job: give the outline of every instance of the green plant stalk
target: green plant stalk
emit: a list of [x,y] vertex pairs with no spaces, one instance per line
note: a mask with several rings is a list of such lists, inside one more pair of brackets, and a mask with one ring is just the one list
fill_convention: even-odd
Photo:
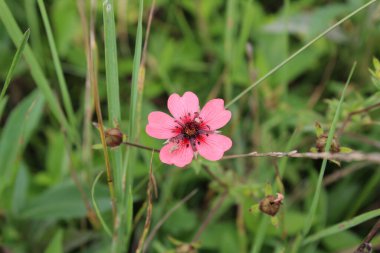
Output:
[[[138,107],[138,101],[139,93],[138,89],[142,49],[142,37],[143,31],[142,26],[143,10],[144,0],[139,0],[139,11],[137,31],[136,37],[135,50],[133,62],[132,82],[131,89],[131,93],[129,119],[129,128],[128,132],[130,140],[136,140],[137,136],[137,129],[135,129],[136,124]],[[123,176],[122,176],[124,184],[123,189],[127,194],[123,201],[123,208],[127,208],[125,210],[126,216],[127,242],[129,242],[129,239],[132,233],[133,219],[133,196],[132,192],[133,186],[133,172],[132,168],[135,163],[136,155],[136,150],[129,148],[127,148],[123,169]]]
[[30,35],[30,29],[28,29],[24,34],[22,40],[17,49],[16,54],[15,54],[10,67],[7,74],[0,96],[0,103],[1,103],[12,78],[14,70],[18,63],[24,50]]
[[[114,127],[117,127],[121,119],[119,91],[118,68],[117,52],[115,27],[114,14],[114,10],[112,1],[105,1],[103,5],[104,30],[105,42],[105,57],[106,77],[107,99],[109,119],[109,124],[113,124]],[[115,180],[115,187],[117,202],[121,202],[124,195],[121,184],[122,168],[122,154],[121,149],[115,149],[110,152],[111,158],[111,162],[112,172],[117,180]]]
[[112,237],[112,235],[111,231],[106,223],[103,218],[96,202],[95,197],[95,187],[99,179],[104,172],[105,171],[101,171],[96,177],[92,185],[91,189],[91,193],[92,203],[97,216],[98,217],[103,228],[107,234],[108,235],[111,237]]
[[[109,119],[109,123],[118,128],[121,119],[119,91],[118,68],[115,23],[113,1],[111,0],[106,0],[103,4],[103,18],[104,26],[105,48],[105,62],[106,72],[107,94],[107,98]],[[123,178],[122,177],[122,152],[120,148],[119,149],[115,149],[110,152],[112,173],[115,180],[114,184],[115,186],[115,190],[117,210],[114,225],[114,232],[111,251],[114,252],[125,252],[127,247],[126,242],[124,219],[125,213],[123,202],[126,194],[122,187]]]
[[41,67],[44,68],[45,64],[45,59],[43,59],[43,46],[40,28],[39,17],[35,0],[31,1],[32,0],[24,0],[24,5],[27,23],[32,31],[31,36],[31,42],[30,42],[32,50],[36,56],[37,59]]
[[[323,159],[323,160],[318,178],[317,184],[310,209],[303,230],[302,235],[302,239],[308,234],[310,230],[315,217],[316,212],[318,204],[320,199],[320,195],[322,188],[324,175],[327,164],[327,159]],[[356,61],[352,67],[348,78],[345,85],[338,105],[329,131],[327,140],[325,148],[325,152],[330,152],[330,147],[335,131],[338,121],[341,109],[341,106],[343,102],[346,89],[350,81],[356,66]]]
[[[28,64],[33,78],[37,86],[42,92],[54,116],[62,126],[68,134],[68,136],[73,143],[77,144],[79,143],[78,134],[75,129],[74,126],[70,126],[49,84],[49,83],[42,70],[32,51],[27,44],[24,50],[24,56]],[[1,13],[0,18],[4,25],[14,44],[18,45],[19,41],[21,41],[23,35],[20,29],[8,7],[4,0],[0,0],[0,5]]]
[[62,93],[63,102],[69,121],[71,125],[76,126],[76,121],[74,112],[72,104],[68,90],[66,80],[65,80],[61,64],[59,58],[52,31],[49,21],[45,6],[43,0],[37,0],[41,15],[48,39],[48,41],[53,60],[53,62],[58,79],[61,95]]
[[345,221],[339,223],[316,233],[306,238],[305,239],[302,244],[305,245],[316,241],[322,238],[341,232],[358,225],[366,221],[376,217],[380,216],[380,209],[376,209],[357,216],[349,220]]
[[254,88],[260,84],[265,80],[284,66],[317,41],[323,37],[328,33],[347,20],[358,13],[377,1],[378,0],[372,0],[367,3],[363,5],[349,14],[327,29],[313,39],[308,43],[302,47],[275,67],[262,77],[248,87],[239,94],[228,103],[227,103],[225,107],[227,108],[229,107],[236,102],[243,96],[249,92],[250,90]]

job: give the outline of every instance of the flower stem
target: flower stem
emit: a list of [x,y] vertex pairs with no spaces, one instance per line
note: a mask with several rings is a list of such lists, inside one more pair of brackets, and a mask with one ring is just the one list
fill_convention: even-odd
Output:
[[147,150],[152,151],[158,153],[160,152],[160,149],[156,149],[146,146],[139,144],[126,141],[122,142],[122,143],[129,146],[137,147],[138,148]]

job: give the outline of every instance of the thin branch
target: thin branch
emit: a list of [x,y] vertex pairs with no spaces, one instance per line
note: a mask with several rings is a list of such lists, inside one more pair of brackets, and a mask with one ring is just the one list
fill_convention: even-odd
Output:
[[337,136],[341,136],[341,135],[344,131],[344,130],[348,124],[351,120],[353,116],[364,113],[367,113],[372,110],[376,109],[380,107],[380,102],[375,104],[359,110],[355,111],[352,112],[348,114],[348,115],[344,121],[337,134]]
[[122,142],[122,143],[129,146],[137,147],[138,148],[147,150],[152,151],[158,153],[160,152],[160,149],[156,149],[146,146],[139,144],[126,141]]
[[366,167],[370,163],[364,162],[360,163],[352,164],[349,166],[348,166],[342,170],[338,170],[335,172],[325,177],[323,182],[324,186],[327,186],[337,181],[342,178],[351,174],[357,171]]
[[[380,153],[364,153],[360,152],[340,153],[329,153],[325,152],[319,153],[314,153],[310,152],[300,153],[296,150],[288,152],[271,152],[263,153],[253,152],[244,154],[228,155],[224,156],[221,160],[222,160],[251,157],[272,157],[281,158],[285,157],[296,158],[321,159],[326,159],[349,162],[354,161],[366,161],[380,164]],[[150,147],[135,143],[126,141],[122,144],[160,153],[160,149],[155,149]],[[204,167],[206,172],[213,178],[218,181],[218,183],[224,187],[228,186],[220,180],[205,166]]]
[[144,243],[146,237],[149,231],[150,226],[151,222],[152,210],[153,210],[152,191],[155,191],[155,194],[157,198],[156,182],[153,173],[153,165],[152,167],[154,151],[152,151],[150,163],[149,178],[149,180],[147,190],[147,212],[143,232],[140,239],[138,243],[138,246],[136,250],[136,253],[140,253],[142,250]]
[[303,153],[299,153],[295,150],[288,152],[273,152],[263,153],[253,152],[245,154],[232,155],[224,156],[222,160],[238,158],[251,157],[275,157],[280,158],[285,157],[298,158],[321,159],[326,159],[342,161],[350,162],[351,161],[366,161],[380,164],[380,153],[363,153],[359,152],[343,153],[328,153],[324,152],[320,153],[313,153],[309,152]]
[[211,171],[207,166],[203,166],[207,174],[209,174],[211,177],[212,178],[216,181],[217,181],[219,185],[220,185],[227,191],[229,187],[228,186],[225,182],[224,182]]
[[371,240],[373,239],[380,229],[380,219],[379,219],[374,226],[370,231],[363,242],[359,246],[355,251],[354,253],[359,253],[366,252],[368,251],[365,251],[367,247],[371,247],[370,244]]
[[226,189],[222,194],[220,198],[213,208],[212,208],[203,222],[196,233],[192,240],[191,244],[196,242],[200,240],[199,239],[201,235],[208,225],[216,213],[220,208],[228,194],[228,192]]
[[146,58],[147,48],[150,33],[151,25],[152,21],[154,12],[155,10],[155,4],[156,0],[153,0],[150,10],[149,15],[146,32],[145,37],[145,39],[143,47],[142,57],[140,67],[145,67]]
[[151,241],[152,241],[159,229],[166,221],[180,206],[184,204],[197,193],[198,189],[195,189],[191,192],[166,213],[162,219],[156,224],[147,238],[142,251],[144,253],[147,249]]
[[347,136],[352,140],[356,140],[368,145],[372,146],[376,148],[380,149],[380,142],[373,139],[371,139],[365,136],[355,133],[350,132],[346,132],[343,134]]

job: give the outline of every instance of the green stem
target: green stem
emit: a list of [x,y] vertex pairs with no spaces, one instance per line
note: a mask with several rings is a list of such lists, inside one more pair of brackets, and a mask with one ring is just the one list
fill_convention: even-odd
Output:
[[369,6],[370,5],[377,1],[378,0],[371,0],[371,1],[365,4],[359,8],[349,14],[332,26],[327,29],[301,48],[275,67],[270,71],[258,80],[252,84],[244,90],[228,103],[227,103],[225,107],[227,108],[229,107],[236,102],[243,96],[247,93],[252,89],[263,82],[265,80],[274,73],[280,69],[309,47],[328,33],[347,20]]
[[55,43],[52,30],[49,21],[45,6],[42,0],[38,0],[38,4],[48,39],[48,41],[53,60],[53,62],[58,79],[58,81],[63,100],[63,103],[71,125],[76,126],[76,121],[74,112],[71,100],[68,91],[67,84],[65,79]]

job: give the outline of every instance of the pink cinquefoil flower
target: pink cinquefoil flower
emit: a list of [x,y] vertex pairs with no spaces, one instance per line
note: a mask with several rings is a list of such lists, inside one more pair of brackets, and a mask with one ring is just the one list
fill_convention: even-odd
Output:
[[150,113],[148,117],[148,124],[146,127],[147,134],[158,139],[167,139],[166,144],[160,151],[160,160],[164,163],[183,167],[191,162],[193,158],[199,154],[208,160],[215,161],[221,159],[225,151],[229,150],[232,146],[232,142],[230,138],[219,134],[217,130],[227,124],[231,117],[231,112],[225,109],[223,99],[211,99],[200,112],[199,107],[199,101],[197,96],[191,92],[186,92],[182,97],[177,94],[172,94],[169,98],[167,104],[169,110],[173,117],[165,113],[157,111]]

